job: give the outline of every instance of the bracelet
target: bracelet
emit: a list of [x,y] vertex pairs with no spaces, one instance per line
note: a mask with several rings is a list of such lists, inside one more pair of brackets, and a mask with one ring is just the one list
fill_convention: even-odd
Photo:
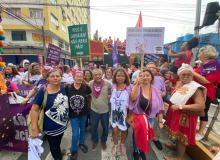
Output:
[[160,122],[158,123],[162,123],[164,122]]
[[29,99],[31,98],[29,97],[25,97]]

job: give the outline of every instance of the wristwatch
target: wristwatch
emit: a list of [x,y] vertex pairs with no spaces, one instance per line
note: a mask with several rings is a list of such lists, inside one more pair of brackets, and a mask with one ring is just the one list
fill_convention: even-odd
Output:
[[182,110],[182,105],[179,105],[179,109]]

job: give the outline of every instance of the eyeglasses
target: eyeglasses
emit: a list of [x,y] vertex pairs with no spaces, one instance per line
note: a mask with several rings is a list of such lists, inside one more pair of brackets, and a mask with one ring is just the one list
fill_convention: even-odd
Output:
[[180,76],[185,77],[191,77],[193,75],[189,73],[187,74],[183,74]]

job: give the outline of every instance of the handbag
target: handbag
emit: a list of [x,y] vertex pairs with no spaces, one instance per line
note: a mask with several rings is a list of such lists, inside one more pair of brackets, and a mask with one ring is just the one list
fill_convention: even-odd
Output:
[[[133,111],[129,110],[128,110],[126,119],[125,119],[128,124],[133,127],[134,127],[134,121],[133,117],[134,115]],[[145,113],[149,106],[151,97],[151,88],[150,90],[150,97],[148,101],[148,103],[144,111],[144,113]]]
[[[44,115],[44,110],[47,102],[47,98],[48,92],[47,94],[47,89],[48,88],[44,87],[46,89],[44,93],[44,98],[41,106],[38,111],[38,128],[40,133],[43,133]],[[30,111],[27,122],[29,134],[31,134],[32,130],[31,114],[31,111]]]
[[20,104],[25,98],[16,94],[15,92],[10,92],[11,95],[9,97],[9,104]]

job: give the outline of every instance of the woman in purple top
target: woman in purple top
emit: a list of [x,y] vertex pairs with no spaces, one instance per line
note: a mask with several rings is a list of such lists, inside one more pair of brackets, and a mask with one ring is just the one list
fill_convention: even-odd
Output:
[[[157,115],[159,119],[159,122],[158,124],[160,129],[163,128],[162,118],[165,111],[163,101],[160,93],[157,88],[153,86],[154,82],[154,76],[151,70],[149,69],[144,69],[142,74],[140,74],[136,81],[137,82],[132,91],[131,94],[130,98],[132,102],[131,101],[129,106],[129,110],[132,110],[134,114],[141,114],[145,113],[149,119],[150,124],[153,129],[154,122],[154,119]],[[140,150],[136,147],[135,139],[134,138],[134,133],[133,136],[133,147],[134,151],[133,154],[134,160],[140,159],[139,158],[139,152],[142,159],[146,159],[145,154]]]
[[50,67],[51,66],[44,66],[42,70],[42,74],[43,78],[38,81],[34,88],[30,91],[28,95],[23,101],[21,104],[21,105],[25,106],[29,100],[29,99],[35,95],[42,85],[46,84],[48,82],[46,78],[47,77],[47,73],[54,68]]

